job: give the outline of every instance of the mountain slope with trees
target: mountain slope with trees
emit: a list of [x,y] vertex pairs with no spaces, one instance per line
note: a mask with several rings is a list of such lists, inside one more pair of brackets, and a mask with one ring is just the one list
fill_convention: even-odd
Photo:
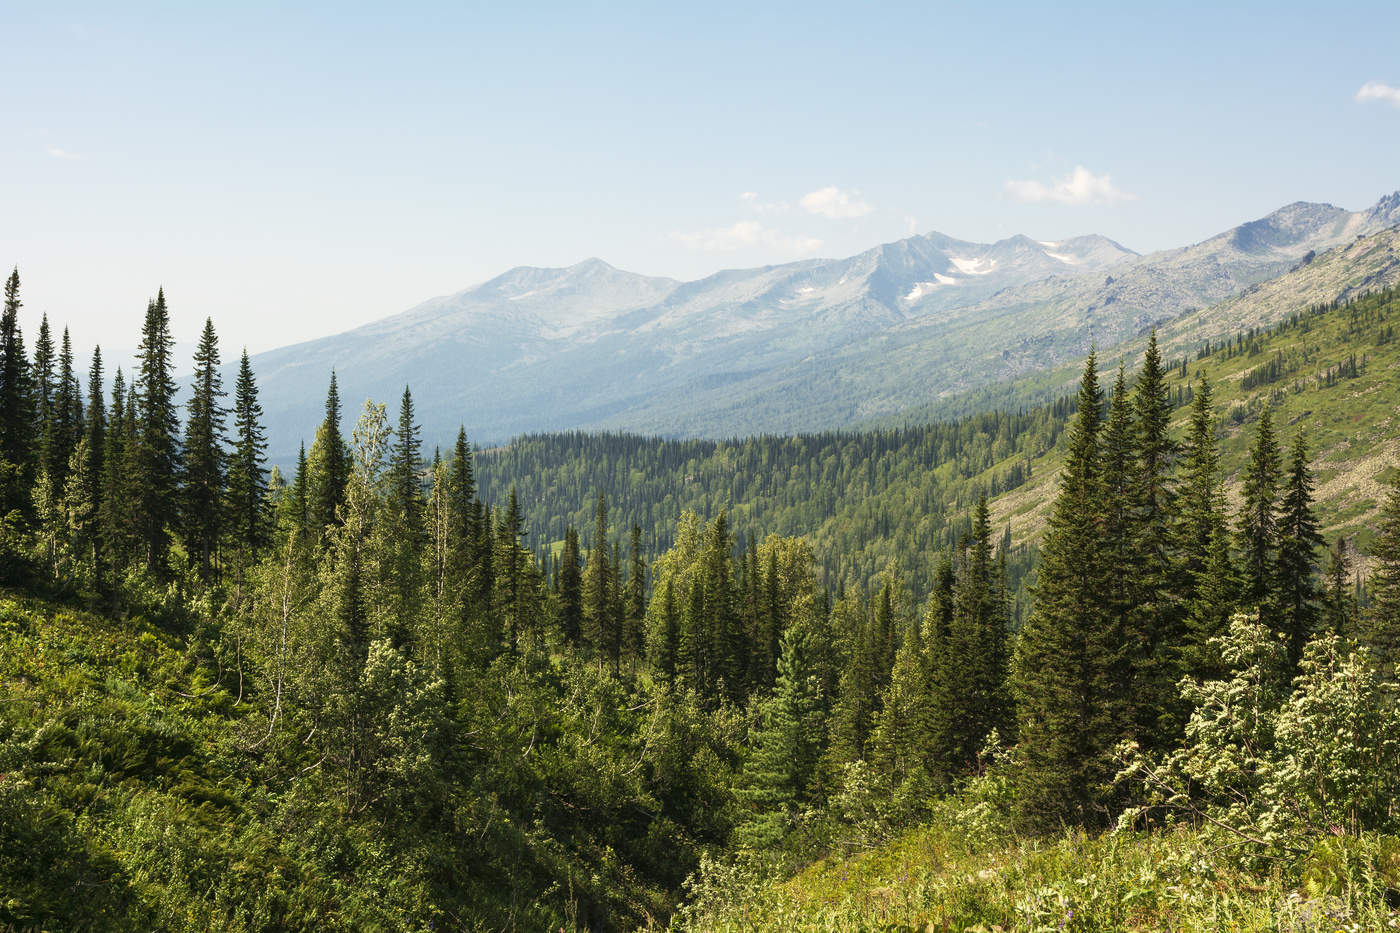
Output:
[[853,257],[722,272],[691,283],[634,275],[592,259],[565,269],[515,269],[485,284],[340,335],[256,355],[254,361],[263,379],[273,457],[285,466],[318,423],[315,402],[331,370],[340,371],[347,400],[396,397],[406,382],[418,388],[427,440],[446,446],[460,422],[480,441],[498,443],[522,432],[619,429],[687,438],[835,430],[919,407],[1011,377],[1082,359],[1092,340],[1103,349],[1282,273],[1308,257],[1400,222],[1400,198],[1391,195],[1364,212],[1320,204],[1293,204],[1192,246],[1139,257],[1100,236],[1041,243],[1021,235],[991,244],[970,243],[934,233],[880,246]]
[[[909,456],[902,480],[937,504],[941,469],[968,496],[954,537],[953,506],[937,506],[947,546],[894,554],[908,571],[823,580],[819,537],[737,529],[729,509],[681,510],[662,549],[596,488],[584,500],[588,523],[565,522],[559,547],[535,540],[529,504],[573,515],[567,490],[487,492],[467,436],[429,453],[408,388],[395,411],[370,400],[345,432],[337,380],[327,386],[324,420],[290,476],[267,470],[256,373],[241,360],[229,420],[216,329],[206,325],[192,398],[176,408],[166,295],[148,302],[138,370],[106,379],[95,355],[85,397],[69,347],[42,319],[32,356],[24,349],[18,272],[8,278],[0,340],[0,452],[0,923],[58,929],[485,929],[792,928],[833,918],[854,927],[939,922],[1206,929],[1283,904],[1302,929],[1394,920],[1400,729],[1395,680],[1400,644],[1400,479],[1385,478],[1360,600],[1348,547],[1326,548],[1316,497],[1331,481],[1301,418],[1286,422],[1287,400],[1345,401],[1378,445],[1395,443],[1396,427],[1363,406],[1386,389],[1355,387],[1390,348],[1394,292],[1301,311],[1270,333],[1241,334],[1172,361],[1152,338],[1136,371],[1086,361],[1074,398],[1037,413],[859,438],[851,474],[819,438],[797,439],[788,465],[832,464],[832,491]],[[950,832],[975,843],[928,857],[989,863],[972,881],[925,864],[905,898],[815,905],[796,870],[900,837],[942,844]],[[957,479],[991,439],[1026,440],[1057,425],[1038,471],[1057,457],[1029,602],[1015,597],[1018,553],[977,479],[1021,463],[1014,450]],[[1225,452],[1215,427],[1237,392],[1242,432]],[[1219,864],[1221,899],[1204,904],[1181,895]],[[770,468],[755,464],[747,481],[781,499]],[[1238,502],[1226,494],[1230,458],[1240,457]],[[1141,846],[1161,859],[1123,857]]]

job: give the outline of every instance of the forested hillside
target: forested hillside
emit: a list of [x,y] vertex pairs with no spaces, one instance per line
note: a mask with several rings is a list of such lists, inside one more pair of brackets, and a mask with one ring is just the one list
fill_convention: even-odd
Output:
[[[707,514],[728,507],[736,526],[804,536],[811,541],[826,584],[864,587],[880,572],[892,570],[920,597],[932,591],[932,555],[950,550],[970,526],[969,509],[980,493],[988,494],[997,533],[1010,532],[1011,585],[1023,606],[1028,596],[1022,587],[1065,454],[1059,441],[1076,404],[1073,396],[1014,413],[995,412],[950,422],[792,437],[761,437],[723,442],[669,440],[621,435],[533,435],[480,453],[478,469],[483,492],[498,499],[515,486],[528,523],[545,542],[562,541],[566,525],[587,528],[587,506],[554,511],[558,503],[584,502],[599,489],[607,494],[619,530],[636,522],[658,549],[669,546],[676,516],[688,508]],[[1200,377],[1211,382],[1220,423],[1221,462],[1229,495],[1238,497],[1253,422],[1267,403],[1287,427],[1305,431],[1319,459],[1318,513],[1329,542],[1340,534],[1353,548],[1370,540],[1372,520],[1400,448],[1388,419],[1400,402],[1400,385],[1394,377],[1400,354],[1393,332],[1400,321],[1400,293],[1383,290],[1344,302],[1298,306],[1271,328],[1248,329],[1197,341],[1176,340],[1164,375],[1174,431],[1183,433]],[[1126,358],[1136,363],[1137,348],[1129,347]]]
[[[1215,929],[1249,926],[1282,904],[1292,929],[1372,928],[1395,920],[1400,779],[1400,483],[1381,475],[1363,549],[1327,548],[1317,498],[1362,451],[1322,447],[1323,426],[1287,414],[1301,398],[1382,450],[1400,431],[1370,407],[1390,389],[1375,376],[1392,350],[1393,293],[1303,311],[1273,333],[1244,333],[1170,362],[1152,340],[1134,373],[1086,360],[1075,397],[1048,409],[914,430],[687,447],[618,437],[527,440],[520,450],[594,452],[604,477],[498,457],[489,483],[463,431],[449,450],[425,451],[410,389],[389,409],[371,400],[346,432],[336,379],[329,378],[323,423],[289,477],[268,471],[257,378],[245,354],[226,393],[216,328],[206,323],[189,403],[176,409],[167,296],[148,302],[137,371],[108,378],[96,353],[84,386],[68,340],[41,318],[30,353],[17,271],[6,282],[0,349],[0,923],[45,929],[683,929],[814,928]],[[840,859],[904,837],[889,859],[925,852],[878,897],[824,880],[833,863],[874,880],[891,861]],[[1029,555],[1016,526],[1037,529],[1036,586],[1017,610],[1017,569]],[[1210,877],[1223,897],[1200,903],[1180,894]],[[1038,483],[1046,504],[1007,505]],[[1354,570],[1365,564],[1367,601],[1358,601]],[[1010,540],[993,509],[1014,511]]]

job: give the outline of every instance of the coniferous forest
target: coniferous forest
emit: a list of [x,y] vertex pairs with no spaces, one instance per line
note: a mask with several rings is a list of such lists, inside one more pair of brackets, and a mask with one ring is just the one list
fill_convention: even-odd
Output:
[[[1275,403],[1221,411],[1211,379],[1187,371],[1213,356],[1250,361],[1240,388],[1330,392],[1373,364],[1362,354],[1301,386],[1316,361],[1223,341],[1167,361],[1152,334],[1134,370],[1087,357],[1074,395],[1049,405],[934,425],[724,443],[587,435],[524,438],[500,451],[425,446],[410,386],[389,402],[344,400],[328,371],[324,420],[288,472],[269,468],[257,377],[245,352],[235,365],[208,321],[192,360],[175,359],[167,295],[150,299],[132,372],[75,359],[70,336],[26,312],[18,269],[6,282],[0,348],[0,923],[15,929],[191,930],[1072,929],[1379,929],[1395,925],[1400,889],[1400,480],[1391,477],[1364,545],[1324,536],[1309,420],[1275,418]],[[1301,312],[1273,337],[1349,320],[1380,353],[1396,301],[1389,295]],[[1047,456],[1057,463],[1043,527],[1026,541],[992,518],[998,500],[1039,478]],[[1246,438],[1243,465],[1226,474],[1220,437],[1232,417]]]

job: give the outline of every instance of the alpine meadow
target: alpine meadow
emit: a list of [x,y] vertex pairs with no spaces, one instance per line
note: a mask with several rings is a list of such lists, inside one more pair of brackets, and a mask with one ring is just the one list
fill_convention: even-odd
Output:
[[1400,74],[1354,45],[1400,29],[1391,6],[1090,10],[794,7],[470,9],[424,1],[397,8],[248,5],[118,17],[99,5],[0,12],[0,71],[26,92],[0,106],[17,142],[0,150],[0,661],[0,931],[384,931],[1082,933],[1355,933],[1400,927],[1400,190]]

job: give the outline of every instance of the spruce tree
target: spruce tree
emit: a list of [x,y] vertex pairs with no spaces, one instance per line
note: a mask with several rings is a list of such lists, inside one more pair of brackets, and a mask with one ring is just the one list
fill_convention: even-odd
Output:
[[506,622],[506,646],[512,654],[518,653],[520,637],[527,621],[524,616],[525,595],[526,556],[520,545],[523,535],[523,521],[515,487],[513,485],[508,496],[506,510],[500,516],[498,556],[496,563],[497,581],[500,591],[499,603]]
[[668,576],[663,591],[661,601],[661,618],[659,628],[659,635],[653,652],[653,663],[667,684],[674,686],[677,676],[681,637],[681,618],[674,591],[674,580]]
[[176,400],[177,389],[173,374],[173,345],[165,296],[161,288],[155,300],[148,303],[141,344],[138,349],[139,371],[135,385],[137,430],[134,446],[130,452],[134,493],[137,501],[137,525],[141,554],[149,573],[164,574],[170,542],[170,530],[178,521],[180,457]]
[[[271,518],[268,508],[267,442],[262,423],[263,412],[246,348],[241,356],[234,392],[234,440],[227,473],[227,506],[229,533],[239,557],[239,573],[267,547],[271,538]],[[298,479],[293,488],[299,522],[304,520],[304,475],[305,451],[303,445],[298,458]]]
[[[582,563],[578,532],[571,524],[566,530],[562,557],[558,572],[561,607],[561,627],[565,642],[572,646],[578,646],[582,637],[584,613],[584,602],[582,576]],[[670,661],[674,665],[674,656]]]
[[1329,551],[1326,590],[1322,616],[1324,630],[1329,634],[1346,638],[1351,638],[1356,614],[1356,608],[1351,575],[1351,562],[1345,537],[1339,533]]
[[58,369],[54,387],[52,426],[53,433],[51,453],[53,460],[51,472],[60,486],[66,486],[66,477],[72,453],[83,433],[84,424],[81,385],[76,373],[69,330],[65,327],[61,340]]
[[1400,677],[1400,477],[1392,482],[1380,518],[1371,550],[1372,569],[1368,584],[1370,604],[1358,619],[1358,640],[1370,650],[1371,659],[1377,670],[1388,679]]
[[1237,535],[1241,556],[1242,588],[1241,597],[1247,605],[1261,609],[1261,622],[1272,628],[1274,624],[1274,590],[1279,542],[1278,512],[1278,485],[1281,468],[1281,458],[1273,430],[1271,410],[1266,406],[1260,414],[1255,442],[1243,474],[1243,499]]
[[224,431],[226,412],[221,403],[224,397],[217,336],[210,318],[206,320],[194,358],[195,376],[188,406],[184,441],[183,524],[187,546],[198,562],[202,580],[209,581],[214,569],[225,518],[224,500],[227,453]]
[[794,629],[784,634],[774,693],[760,705],[758,726],[750,739],[751,750],[745,761],[738,795],[750,816],[736,831],[739,843],[766,850],[779,843],[787,833],[797,807],[806,801],[808,790],[815,777],[820,749],[820,696],[818,679],[812,674],[807,663],[805,637]]
[[610,581],[612,576],[609,566],[608,525],[606,496],[600,492],[596,503],[594,529],[584,576],[584,615],[586,640],[598,654],[600,662],[611,659],[616,638],[612,626]]
[[114,376],[105,447],[99,511],[100,535],[105,555],[105,565],[114,568],[123,567],[132,556],[134,534],[132,505],[134,497],[129,487],[131,449],[134,432],[131,413],[127,406],[128,391],[123,373],[119,366]]
[[389,464],[387,514],[390,539],[390,579],[396,628],[401,644],[413,628],[423,583],[421,572],[426,539],[424,506],[420,476],[421,460],[420,428],[415,421],[413,401],[409,388],[405,386]]
[[730,534],[727,511],[721,510],[711,523],[707,533],[702,563],[701,578],[704,589],[705,621],[709,637],[709,682],[716,690],[722,685],[727,696],[734,701],[742,695],[744,686],[744,659],[743,630],[738,610],[732,567],[733,538]]
[[34,445],[34,423],[35,415],[29,365],[18,317],[23,304],[19,295],[20,281],[16,267],[5,282],[3,312],[0,316],[0,459],[16,468],[17,473],[11,488],[1,489],[0,514],[28,508],[28,497],[25,491],[36,451]]
[[337,509],[343,504],[350,466],[346,444],[341,431],[341,408],[336,373],[332,371],[326,399],[324,418],[316,433],[308,459],[308,506],[310,527],[317,536],[323,534],[325,529],[337,523]]
[[1118,640],[1120,635],[1107,608],[1108,582],[1101,533],[1104,517],[1100,450],[1102,396],[1097,382],[1096,357],[1091,351],[1080,386],[1077,415],[1070,431],[1066,461],[1041,552],[1035,608],[1019,635],[1015,668],[1015,687],[1018,698],[1018,733],[1026,763],[1017,776],[1017,808],[1021,824],[1035,829],[1053,828],[1066,819],[1090,822],[1100,819],[1113,771],[1111,754],[1126,727]]
[[952,620],[942,648],[946,663],[943,671],[951,720],[945,761],[956,774],[973,767],[987,735],[994,729],[1006,734],[1011,707],[1006,690],[1006,619],[996,597],[996,569],[991,556],[989,509],[985,495],[981,495],[975,508],[973,533],[961,559],[961,571],[954,595]]
[[32,430],[37,443],[36,452],[36,467],[38,472],[53,476],[60,472],[56,462],[58,451],[58,430],[55,406],[55,352],[47,314],[41,316],[32,369],[32,401],[35,421]]
[[1276,600],[1278,607],[1278,624],[1286,639],[1290,664],[1296,666],[1302,656],[1304,647],[1319,628],[1321,609],[1317,573],[1317,549],[1324,543],[1312,510],[1313,482],[1310,472],[1305,438],[1301,432],[1294,439],[1287,482],[1280,505]]
[[106,472],[107,428],[106,408],[103,396],[103,366],[100,347],[95,347],[89,371],[88,384],[88,402],[83,437],[86,441],[85,452],[84,478],[91,501],[91,541],[90,556],[96,587],[101,591],[106,585],[105,555],[101,540],[105,525],[103,518],[105,510],[104,494]]
[[1133,607],[1126,616],[1127,628],[1124,634],[1133,736],[1145,746],[1161,748],[1170,744],[1183,722],[1176,705],[1180,669],[1177,664],[1186,639],[1183,585],[1175,549],[1177,504],[1171,479],[1178,449],[1169,432],[1172,408],[1154,328],[1151,335],[1133,398],[1136,431],[1130,530],[1133,583]]
[[634,658],[640,654],[644,639],[644,622],[646,607],[646,574],[647,566],[642,547],[642,532],[640,526],[634,523],[631,528],[629,542],[629,569],[626,584],[622,592],[624,621],[624,650],[627,655]]

